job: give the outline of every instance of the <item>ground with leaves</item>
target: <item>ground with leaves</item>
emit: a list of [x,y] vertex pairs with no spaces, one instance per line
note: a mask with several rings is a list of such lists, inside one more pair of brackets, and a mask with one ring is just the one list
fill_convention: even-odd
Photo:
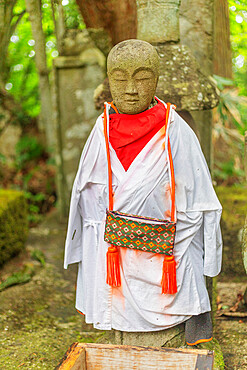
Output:
[[[28,369],[50,369],[57,365],[69,346],[75,341],[86,342],[95,341],[101,333],[94,331],[90,325],[83,324],[81,315],[78,314],[74,308],[76,272],[75,267],[64,272],[62,263],[63,257],[64,237],[67,223],[58,223],[56,215],[47,218],[45,223],[36,228],[31,229],[26,252],[13,259],[3,267],[0,273],[2,280],[26,266],[32,267],[35,272],[31,281],[26,284],[13,286],[1,292],[0,319],[0,344],[1,348],[0,359],[0,369],[11,370],[19,368]],[[40,261],[40,249],[44,252],[46,262],[44,267]]]
[[[69,346],[75,341],[90,342],[99,340],[102,333],[93,329],[91,325],[85,325],[82,316],[77,313],[74,308],[76,272],[76,267],[63,271],[63,251],[66,226],[66,222],[59,223],[57,215],[53,212],[42,225],[30,230],[30,235],[28,240],[26,252],[10,261],[1,271],[1,280],[26,266],[34,270],[34,274],[31,280],[27,284],[13,286],[1,292],[0,319],[0,344],[1,348],[0,361],[0,369],[12,370],[18,368],[29,369],[51,369],[57,365]],[[246,318],[231,318],[221,315],[223,305],[225,310],[229,310],[237,302],[237,294],[243,291],[246,284],[246,278],[239,276],[237,281],[228,282],[226,275],[223,280],[218,280],[218,306],[219,310],[216,322],[216,336],[220,343],[224,354],[227,369],[247,369]],[[44,264],[42,251],[46,260]]]

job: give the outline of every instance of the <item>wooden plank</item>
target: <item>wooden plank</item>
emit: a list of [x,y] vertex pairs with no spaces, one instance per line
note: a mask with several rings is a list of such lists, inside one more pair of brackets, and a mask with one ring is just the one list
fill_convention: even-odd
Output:
[[172,348],[148,346],[140,346],[120,345],[107,344],[87,343],[82,343],[81,346],[85,346],[85,348],[99,348],[107,350],[110,350],[115,348],[119,348],[123,350],[135,349],[139,351],[143,351],[147,350],[152,351],[160,351],[176,353],[185,353],[198,354],[205,355],[212,354],[212,351],[211,351],[204,349],[183,348]]
[[[96,370],[105,369],[127,369],[143,369],[147,370],[160,369],[168,370],[172,369],[177,370],[187,370],[198,369],[196,370],[213,369],[209,365],[208,357],[209,351],[205,350],[183,349],[174,349],[154,347],[125,346],[86,344],[87,362],[87,370],[98,369]],[[214,358],[212,352],[210,354],[210,358]],[[200,360],[198,363],[198,355],[200,355]]]
[[86,370],[86,350],[84,345],[77,343],[73,343],[67,351],[65,355],[58,366],[54,369],[57,370]]
[[102,370],[106,369],[130,370],[134,369],[139,370],[152,370],[156,369],[163,370],[211,370],[213,365],[213,351],[204,350],[186,349],[178,349],[154,347],[119,345],[100,344],[90,343],[75,343],[70,347],[61,363],[56,369],[63,370]]
[[179,355],[175,353],[167,353],[148,351],[142,351],[142,352],[135,350],[123,351],[117,348],[110,351],[103,351],[97,348],[87,348],[87,370],[92,370],[96,369],[99,370],[103,369],[116,370],[114,369],[123,370],[139,369],[152,370],[162,369],[169,370],[190,370],[195,369],[197,359],[197,355],[184,353]]

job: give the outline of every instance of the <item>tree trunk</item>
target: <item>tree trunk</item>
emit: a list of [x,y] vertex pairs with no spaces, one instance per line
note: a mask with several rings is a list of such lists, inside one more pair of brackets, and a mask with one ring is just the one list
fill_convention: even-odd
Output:
[[111,39],[113,45],[117,44],[117,43],[127,39],[136,38],[137,32],[137,15],[136,0],[123,0],[119,1],[113,0],[76,0],[79,7],[84,20],[85,24],[87,28],[102,28],[107,31]]
[[35,47],[34,45],[36,66],[39,76],[40,99],[41,101],[41,120],[42,124],[45,129],[46,138],[48,147],[52,147],[54,135],[53,134],[52,104],[50,87],[49,80],[49,72],[47,66],[45,46],[45,39],[42,27],[42,16],[40,4],[40,0],[25,0],[26,4],[27,11],[28,11],[32,29],[33,38],[35,41]]
[[214,7],[214,74],[227,78],[232,78],[232,66],[230,38],[229,12],[228,4],[228,0],[214,0]]
[[53,21],[55,28],[56,37],[57,41],[57,48],[60,55],[62,51],[62,43],[65,33],[65,27],[64,16],[63,7],[61,1],[62,0],[51,0],[52,11]]
[[0,85],[2,88],[5,82],[6,82],[7,74],[6,61],[7,57],[7,53],[12,30],[11,22],[13,17],[13,9],[17,0],[10,0],[8,1],[4,0],[0,0]]

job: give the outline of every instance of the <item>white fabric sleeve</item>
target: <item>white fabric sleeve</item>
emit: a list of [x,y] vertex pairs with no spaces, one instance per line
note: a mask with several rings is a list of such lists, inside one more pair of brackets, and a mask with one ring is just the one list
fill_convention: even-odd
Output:
[[75,181],[72,192],[71,199],[69,216],[67,233],[65,246],[64,267],[66,270],[69,264],[80,262],[82,254],[81,248],[82,228],[82,219],[79,210],[79,199],[80,195],[77,189],[77,181]]
[[74,263],[80,262],[82,259],[82,216],[80,211],[80,207],[79,203],[82,189],[88,181],[93,168],[97,159],[99,148],[98,140],[96,132],[97,122],[100,122],[100,117],[96,123],[92,130],[86,143],[83,149],[77,173],[74,182],[72,190],[70,205],[70,209],[68,223],[68,227],[65,246],[64,268],[67,269],[68,265]]
[[217,276],[220,273],[222,260],[222,238],[221,234],[220,225],[221,209],[216,211],[204,211],[204,221],[203,219],[204,226],[204,275],[211,277]]

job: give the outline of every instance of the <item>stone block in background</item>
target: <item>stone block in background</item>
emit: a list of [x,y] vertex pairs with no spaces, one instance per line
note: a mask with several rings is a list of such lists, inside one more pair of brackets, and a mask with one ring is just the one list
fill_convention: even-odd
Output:
[[85,50],[78,56],[63,56],[59,57],[54,60],[54,86],[55,116],[57,140],[57,146],[56,161],[58,169],[57,182],[60,216],[67,216],[68,214],[70,195],[74,178],[77,170],[82,149],[99,113],[95,108],[93,98],[95,88],[102,82],[105,76],[105,71],[104,66],[105,62],[105,58],[101,52],[97,49],[92,47]]

